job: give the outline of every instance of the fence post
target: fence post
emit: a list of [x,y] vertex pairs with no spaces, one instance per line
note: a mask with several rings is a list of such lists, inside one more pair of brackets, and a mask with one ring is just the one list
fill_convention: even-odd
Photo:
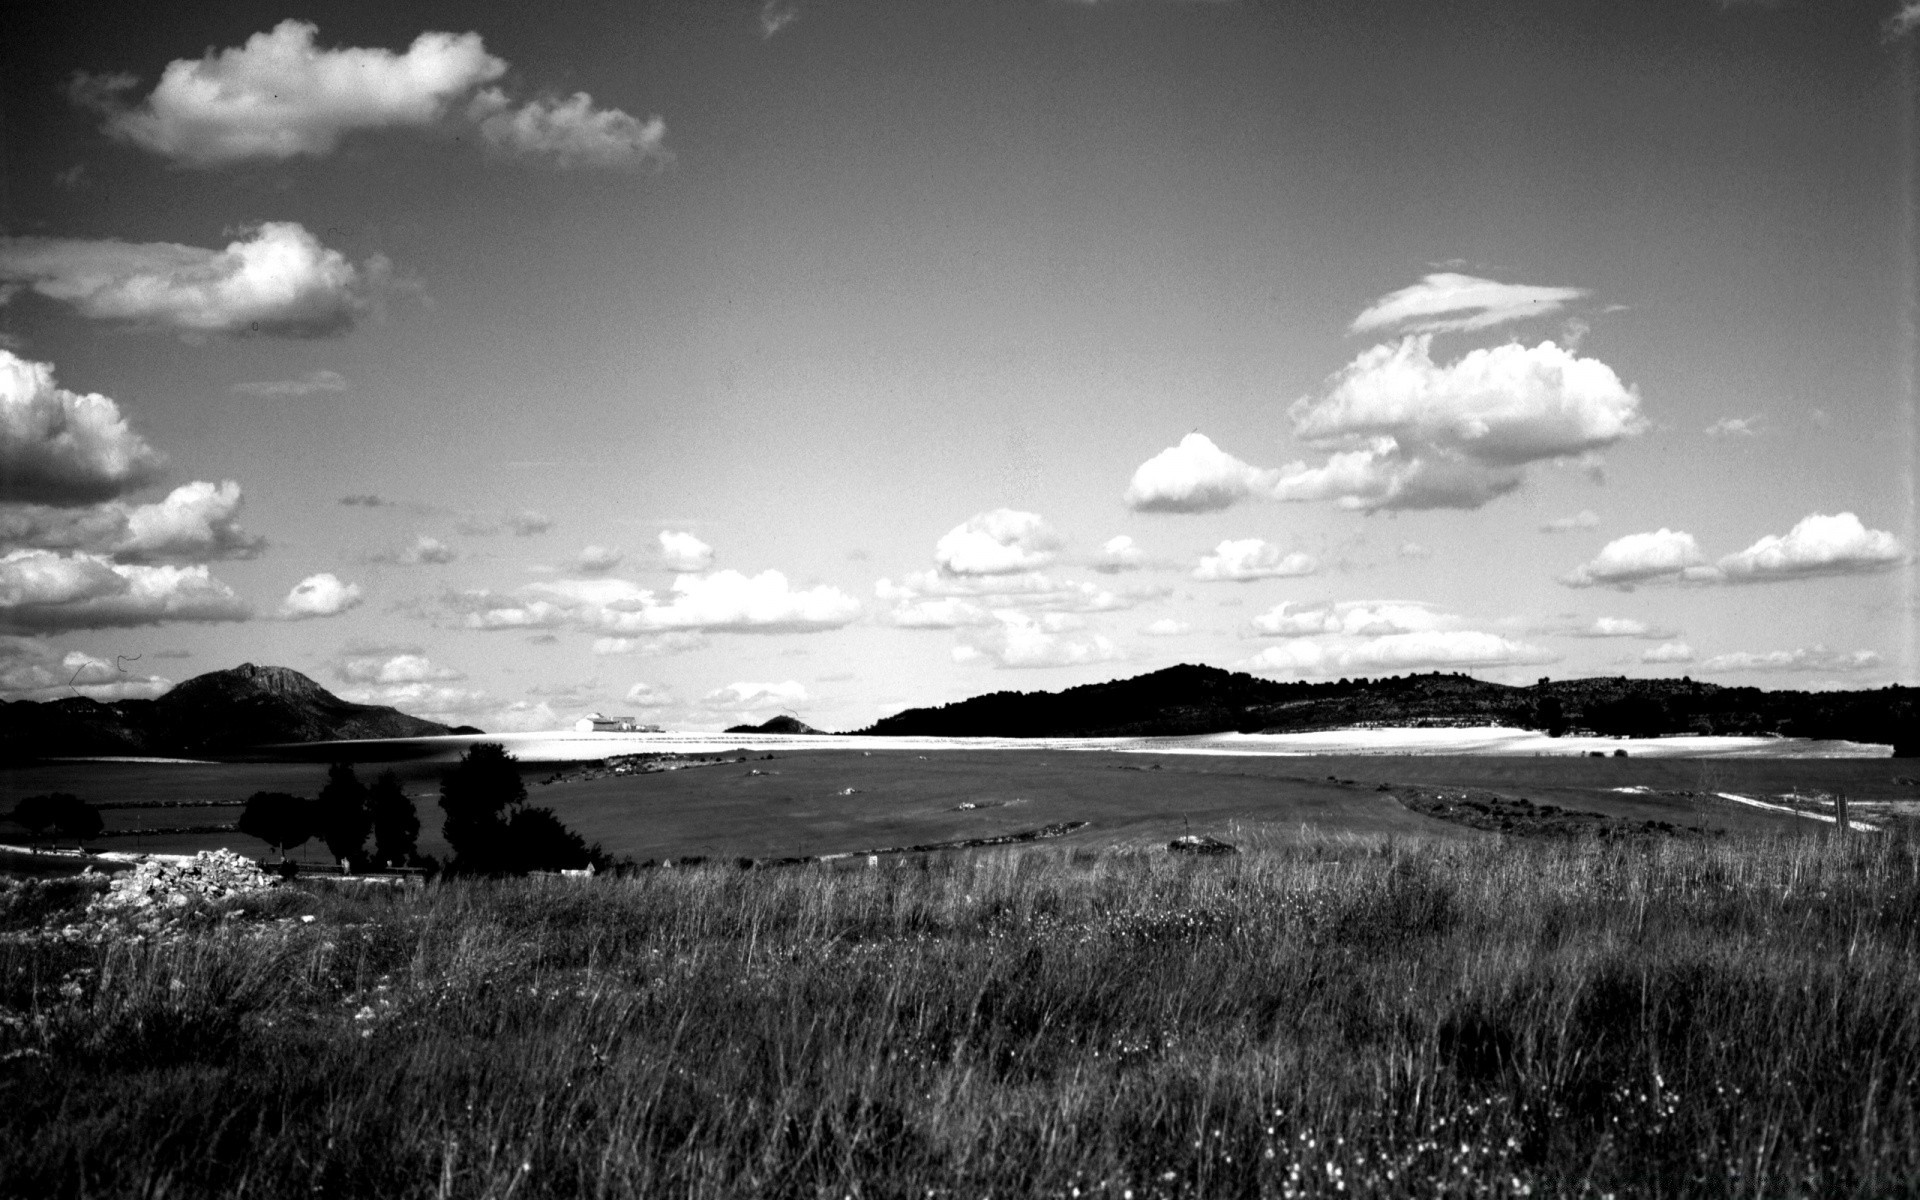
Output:
[[1844,791],[1836,791],[1835,798],[1836,828],[1840,837],[1846,837],[1850,831],[1848,821],[1848,802]]

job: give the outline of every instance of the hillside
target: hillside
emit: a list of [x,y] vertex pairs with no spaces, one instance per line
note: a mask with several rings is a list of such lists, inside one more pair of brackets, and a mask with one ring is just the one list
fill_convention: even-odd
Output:
[[420,737],[452,732],[448,727],[381,706],[354,704],[334,695],[309,678],[289,668],[248,664],[191,678],[156,699],[102,703],[81,697],[53,701],[0,703],[0,757],[13,761],[43,757],[113,755],[200,757],[228,755],[266,744],[362,738]]
[[1276,681],[1205,666],[1181,665],[1129,679],[1080,686],[1060,692],[997,692],[934,708],[908,709],[859,732],[885,736],[1142,736],[1242,732],[1294,732],[1368,725],[1424,725],[1499,724],[1556,731],[1647,737],[1671,733],[1774,735],[1895,743],[1897,752],[1920,754],[1912,730],[1920,690],[1898,687],[1859,692],[1764,691],[1677,679],[1590,678],[1511,686],[1443,673],[1317,683]]

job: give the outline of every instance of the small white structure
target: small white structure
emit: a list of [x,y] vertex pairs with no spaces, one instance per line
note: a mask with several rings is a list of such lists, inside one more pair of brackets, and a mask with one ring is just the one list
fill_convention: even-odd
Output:
[[623,732],[657,733],[663,731],[659,725],[645,725],[638,723],[634,717],[628,716],[607,717],[597,712],[593,712],[578,720],[574,726],[575,731],[583,733],[604,732],[616,733]]

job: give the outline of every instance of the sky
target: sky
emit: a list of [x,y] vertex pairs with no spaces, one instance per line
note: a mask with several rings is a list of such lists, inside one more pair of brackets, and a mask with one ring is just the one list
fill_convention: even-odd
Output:
[[1508,684],[1595,675],[1676,676],[1779,689],[1920,684],[1915,635],[1916,5],[1892,0],[1474,0],[1416,5],[1365,0],[804,0],[447,5],[385,4],[40,5],[9,21],[0,85],[0,699],[151,697],[189,676],[250,661],[295,667],[344,697],[493,731],[563,728],[591,710],[694,731],[790,713],[826,730],[996,690],[1057,689],[1191,662],[1309,681],[1453,670]]

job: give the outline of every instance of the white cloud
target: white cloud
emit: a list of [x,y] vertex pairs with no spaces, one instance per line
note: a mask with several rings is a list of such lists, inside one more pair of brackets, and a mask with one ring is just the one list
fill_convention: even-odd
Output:
[[517,107],[499,88],[488,88],[477,94],[467,111],[488,144],[500,151],[547,159],[563,170],[578,167],[610,168],[665,164],[672,156],[665,146],[666,127],[663,119],[656,115],[643,121],[619,109],[596,108],[587,92],[577,92],[568,99],[546,98],[529,101]]
[[623,560],[624,555],[618,548],[591,544],[584,547],[576,558],[575,563],[577,569],[584,572],[597,573],[611,570]]
[[621,655],[632,654],[647,657],[705,649],[710,643],[710,638],[698,632],[670,631],[649,637],[636,638],[626,637],[599,637],[592,643],[591,650],[595,655]]
[[1634,584],[1662,578],[1680,578],[1691,574],[1697,577],[1705,566],[1705,559],[1693,535],[1663,527],[1657,531],[1629,534],[1607,543],[1593,560],[1577,568],[1560,581],[1567,585],[1577,587],[1601,585],[1629,587]]
[[1191,575],[1195,580],[1245,582],[1267,578],[1304,576],[1315,572],[1319,566],[1311,556],[1301,552],[1283,553],[1279,548],[1257,538],[1220,541],[1212,553],[1201,558]]
[[105,500],[148,483],[160,474],[165,458],[130,428],[114,401],[104,395],[76,393],[56,386],[51,364],[28,361],[0,347],[0,500],[66,505]]
[[[461,534],[469,536],[496,536],[506,532],[521,537],[533,536],[547,532],[556,524],[551,517],[533,510],[523,510],[501,516],[468,513],[457,519],[456,528]],[[429,506],[415,505],[415,509],[428,512],[439,511]],[[352,498],[341,500],[347,504]]]
[[1689,645],[1680,641],[1670,641],[1643,651],[1639,657],[1641,662],[1652,664],[1668,664],[1691,663],[1695,658],[1695,653]]
[[1384,673],[1445,668],[1483,668],[1556,662],[1558,657],[1544,649],[1483,632],[1464,630],[1430,630],[1385,635],[1358,641],[1297,638],[1264,649],[1245,665],[1257,672],[1320,676]]
[[1191,624],[1171,618],[1161,618],[1149,623],[1140,630],[1141,635],[1155,637],[1168,637],[1181,635],[1191,631]]
[[444,565],[455,561],[459,554],[451,547],[438,539],[426,534],[419,534],[412,545],[398,554],[383,560],[396,562],[403,565]]
[[436,667],[425,654],[414,652],[393,654],[365,654],[349,655],[335,664],[335,675],[343,681],[362,684],[405,684],[464,679],[464,673],[450,668]]
[[640,709],[656,709],[668,707],[674,704],[675,700],[669,691],[644,682],[637,682],[631,686],[624,696],[624,701],[627,705]]
[[[104,703],[129,699],[153,699],[172,687],[172,681],[161,676],[139,674],[113,661],[74,650],[61,655],[36,638],[0,638],[0,699],[43,701],[68,698],[77,694]],[[119,660],[124,665],[138,660],[130,658]]]
[[178,59],[168,64],[153,92],[137,107],[125,107],[120,96],[133,85],[132,79],[83,80],[76,97],[107,112],[107,133],[184,164],[204,167],[245,160],[327,155],[349,132],[399,127],[423,127],[437,123],[460,97],[506,72],[507,63],[486,53],[478,34],[421,33],[403,55],[380,48],[321,49],[315,46],[316,25],[286,19],[269,32],[254,34],[242,47],[210,52],[200,60]]
[[114,556],[121,561],[197,561],[256,557],[265,547],[265,539],[248,533],[237,524],[241,495],[238,483],[197,481],[177,488],[161,501],[138,506],[115,500],[83,508],[60,508],[38,505],[0,505],[0,547],[78,550]]
[[1438,273],[1426,275],[1421,282],[1384,296],[1354,319],[1349,329],[1352,334],[1390,329],[1419,333],[1478,330],[1509,322],[1556,314],[1570,301],[1586,296],[1586,289],[1509,284],[1455,273]]
[[1327,635],[1370,637],[1448,629],[1458,624],[1458,619],[1422,603],[1398,601],[1354,601],[1342,603],[1300,606],[1287,601],[1252,619],[1252,629],[1263,635],[1289,638]]
[[710,568],[714,559],[713,548],[691,533],[662,530],[658,535],[658,539],[662,561],[668,569],[681,572],[700,572]]
[[1196,431],[1184,436],[1178,445],[1162,451],[1137,467],[1124,496],[1128,507],[1137,512],[1197,513],[1223,510],[1246,498],[1271,495],[1281,476],[1279,471],[1254,467],[1220,449],[1210,438]]
[[1092,565],[1093,570],[1104,573],[1113,574],[1138,569],[1144,562],[1144,553],[1129,535],[1117,535],[1104,543],[1099,557]]
[[714,711],[751,712],[773,708],[778,709],[795,707],[806,702],[809,697],[804,685],[794,680],[781,682],[735,682],[711,692],[700,700],[701,707]]
[[1888,38],[1897,38],[1904,35],[1920,25],[1920,0],[1906,0],[1887,21],[1886,30]]
[[1710,438],[1735,437],[1753,437],[1762,432],[1764,418],[1758,415],[1750,417],[1729,417],[1720,419],[1703,429],[1704,434]]
[[898,585],[886,578],[876,581],[875,596],[891,607],[886,619],[897,627],[939,629],[992,625],[996,609],[1015,609],[1037,612],[1088,613],[1124,610],[1169,594],[1166,588],[1142,588],[1116,592],[1091,582],[1067,580],[1037,572],[987,576],[957,576],[928,571],[908,575]]
[[24,237],[0,238],[0,283],[22,284],[47,297],[70,305],[83,316],[193,334],[223,333],[311,337],[342,333],[371,309],[371,290],[389,277],[391,266],[378,254],[358,268],[337,251],[329,249],[297,222],[265,222],[221,250],[174,244]]
[[1103,634],[1078,632],[1079,619],[1069,614],[1048,613],[1034,614],[1004,609],[994,614],[997,624],[990,629],[969,634],[953,651],[954,661],[965,662],[986,658],[1003,668],[1039,668],[1068,666],[1115,660],[1123,657],[1118,647]]
[[263,398],[301,398],[317,394],[345,392],[351,386],[343,375],[331,370],[317,369],[295,379],[256,381],[237,383],[230,390],[235,393]]
[[575,628],[612,635],[648,634],[671,630],[753,632],[810,632],[842,627],[856,618],[862,609],[856,600],[828,584],[795,591],[781,572],[771,569],[752,576],[725,569],[707,575],[685,574],[675,579],[670,596],[662,598],[653,591],[621,579],[575,579],[532,584],[513,597],[497,597],[488,593],[459,594],[448,598],[457,607],[465,609],[467,627],[480,629]]
[[1784,536],[1766,535],[1743,551],[1723,557],[1717,565],[1728,582],[1751,582],[1873,572],[1888,569],[1906,560],[1905,552],[1892,533],[1866,529],[1853,512],[1843,512],[1833,516],[1811,514],[1800,521]]
[[0,556],[0,629],[51,630],[144,626],[170,621],[216,622],[245,620],[252,615],[250,608],[223,583],[211,577],[205,565],[184,566],[116,564],[101,556],[79,553],[65,556],[45,550],[22,549]]
[[[994,620],[991,609],[979,602],[960,597],[948,596],[898,600],[888,614],[888,621],[897,627],[921,629],[949,629],[990,625]],[[880,583],[883,587],[889,582],[883,579]]]
[[1401,543],[1396,552],[1400,557],[1414,559],[1432,558],[1433,552],[1429,547],[1416,542],[1409,541]]
[[1880,666],[1881,656],[1874,651],[1862,649],[1848,653],[1832,651],[1821,645],[1811,647],[1758,653],[1738,652],[1716,655],[1700,663],[1698,669],[1702,673],[1743,672],[1856,671]]
[[1000,575],[1034,570],[1050,563],[1061,542],[1038,514],[1002,508],[976,514],[941,537],[935,546],[935,561],[941,573],[957,576]]
[[1597,527],[1600,518],[1591,510],[1584,509],[1575,514],[1554,519],[1539,526],[1542,533],[1556,534]]
[[279,614],[283,619],[295,620],[336,616],[360,604],[363,598],[362,590],[357,584],[344,582],[331,573],[319,573],[307,577],[293,587],[279,607]]

